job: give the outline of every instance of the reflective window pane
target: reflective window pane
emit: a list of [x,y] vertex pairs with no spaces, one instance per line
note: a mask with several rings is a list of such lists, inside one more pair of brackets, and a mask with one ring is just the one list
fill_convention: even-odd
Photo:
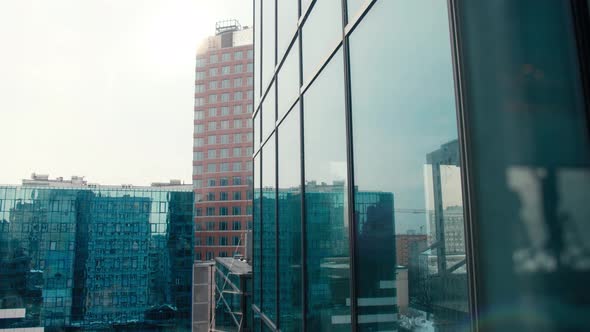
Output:
[[277,47],[279,58],[283,55],[290,42],[294,36],[297,28],[298,12],[298,0],[282,0],[277,2],[278,20],[277,24],[278,42]]
[[276,172],[276,159],[274,134],[263,147],[262,160],[262,226],[261,224],[262,237],[262,309],[265,314],[274,321],[276,319],[277,299],[276,292],[277,288],[276,261],[277,254],[276,247],[276,180],[275,176]]
[[278,76],[278,119],[280,120],[287,112],[299,94],[299,49],[298,40],[296,40],[293,46],[290,50],[285,61],[282,66]]
[[302,296],[301,259],[301,176],[300,125],[299,106],[297,105],[281,125],[278,132],[279,147],[278,156],[278,209],[279,239],[279,306],[281,331],[301,331]]
[[347,182],[344,89],[343,78],[344,72],[342,54],[340,50],[306,93],[304,100],[305,179],[307,268],[308,290],[307,324],[310,331],[350,331],[350,323],[349,288],[350,270],[349,266],[348,223],[346,210],[347,202],[346,190]]
[[276,120],[276,114],[275,110],[276,108],[275,99],[275,95],[276,91],[274,82],[270,88],[270,89],[263,102],[262,113],[262,140],[263,142],[274,129]]
[[262,34],[262,41],[263,45],[262,50],[262,74],[263,92],[269,83],[274,73],[275,63],[275,22],[275,0],[262,0],[262,23],[263,27]]
[[261,25],[262,21],[261,12],[261,0],[254,0],[254,20],[255,24],[254,29],[254,51],[255,55],[254,64],[255,69],[254,76],[254,106],[257,107],[260,101],[261,93],[261,85],[262,71],[260,59],[261,59],[261,46],[262,34]]
[[341,0],[318,0],[314,6],[312,12],[304,24],[302,34],[303,50],[303,76],[304,82],[307,82],[318,68],[321,62],[326,59],[337,43],[342,37],[342,23]]
[[[441,325],[450,330],[460,330],[468,317],[467,277],[465,264],[464,223],[453,77],[446,2],[434,0],[416,2],[395,0],[376,2],[350,37],[351,81],[355,190],[355,216],[357,244],[357,297],[359,331],[392,330],[403,323],[411,331],[422,331],[418,324]],[[377,35],[381,37],[377,44],[373,37]]]
[[255,150],[259,148],[260,147],[261,131],[261,115],[260,117],[261,112],[258,112],[253,119],[254,123],[254,148]]
[[[473,198],[477,203],[474,217],[480,236],[474,239],[475,258],[482,275],[494,277],[482,279],[478,284],[480,311],[487,312],[499,307],[513,308],[510,320],[487,322],[486,331],[590,331],[590,302],[583,300],[590,292],[590,251],[587,243],[590,232],[590,144],[587,113],[584,104],[571,2],[578,5],[583,1],[526,1],[462,2],[459,6],[460,32],[463,38],[462,51],[466,102],[472,143],[470,154],[474,165],[472,173]],[[502,24],[493,29],[477,29],[495,24],[500,20]]]
[[349,22],[352,21],[359,12],[360,9],[365,0],[347,0],[347,6],[348,18]]
[[261,193],[260,170],[260,166],[261,154],[258,154],[254,159],[254,174],[253,179],[254,183],[253,187],[254,192],[253,201],[253,260],[253,285],[254,289],[253,296],[253,304],[260,308],[261,306],[261,266],[262,258],[261,253],[262,243],[261,213]]

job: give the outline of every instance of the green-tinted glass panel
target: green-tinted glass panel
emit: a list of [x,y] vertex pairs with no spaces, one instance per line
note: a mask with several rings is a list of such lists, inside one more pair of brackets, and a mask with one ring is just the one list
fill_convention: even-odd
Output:
[[262,332],[273,332],[273,330],[269,327],[267,325],[266,326],[264,322],[262,322]]
[[[435,326],[443,325],[450,330],[462,330],[469,317],[463,211],[454,87],[446,2],[434,0],[416,2],[393,0],[376,2],[350,37],[351,83],[355,188],[355,212],[357,255],[358,328],[362,331],[394,330],[402,326],[420,331],[420,324]],[[380,35],[378,44],[372,37]]]
[[[214,326],[216,331],[233,332],[237,332],[246,328],[251,328],[252,320],[251,299],[250,301],[251,289],[251,274],[248,273],[249,266],[246,262],[230,257],[217,257],[215,261],[214,279],[215,297]],[[205,299],[207,294],[203,294]]]
[[275,136],[273,135],[266,143],[263,148],[262,155],[262,221],[261,229],[262,235],[262,310],[271,320],[276,321],[277,297],[276,293],[277,287],[276,262],[277,257],[276,238],[276,170]]
[[[190,330],[193,251],[193,192],[189,189],[183,191],[151,188],[93,188],[82,186],[78,188],[29,187],[0,187],[0,193],[6,193],[0,199],[0,309],[24,308],[26,314],[21,318],[1,322],[3,327],[42,327],[55,331],[88,329],[112,330],[122,326],[130,327],[157,324],[164,324],[175,330]],[[170,283],[161,283],[165,276],[174,276]],[[175,308],[173,312],[163,308]]]
[[350,326],[349,286],[350,274],[348,224],[347,211],[346,180],[347,176],[344,89],[344,72],[342,54],[339,50],[318,78],[305,94],[304,103],[305,178],[307,270],[307,326],[310,331],[350,331]]
[[262,328],[262,323],[259,315],[255,313],[254,312],[253,317],[252,328],[253,332],[261,332]]
[[278,214],[279,236],[279,274],[280,278],[279,294],[280,330],[285,331],[301,331],[302,302],[301,237],[301,179],[300,120],[299,105],[297,104],[281,125],[278,132],[278,142],[279,146],[278,157]]
[[261,152],[254,159],[254,174],[253,178],[254,182],[253,211],[253,289],[254,287],[253,296],[253,304],[260,308],[261,306],[261,297],[262,287],[261,283],[262,277],[261,273],[262,259],[261,252],[262,244],[261,203],[261,185],[260,170]]
[[[474,239],[477,266],[482,277],[477,284],[479,310],[489,314],[482,316],[480,324],[487,331],[577,331],[590,330],[590,303],[586,298],[590,291],[590,252],[587,245],[590,234],[590,209],[587,201],[590,196],[590,149],[587,112],[584,103],[572,13],[572,1],[525,0],[517,1],[500,0],[491,2],[458,1],[459,28],[462,37],[461,52],[466,113],[469,119],[472,196],[476,204],[473,213],[478,236]],[[501,320],[495,318],[504,313],[511,313]]]

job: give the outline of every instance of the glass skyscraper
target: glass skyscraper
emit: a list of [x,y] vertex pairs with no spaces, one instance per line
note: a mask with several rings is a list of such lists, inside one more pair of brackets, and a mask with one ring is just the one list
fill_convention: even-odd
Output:
[[533,0],[468,1],[464,0],[254,0],[254,103],[253,288],[253,331],[589,331],[590,223],[590,211],[586,202],[590,194],[590,64],[590,14],[587,1]]
[[69,185],[59,186],[38,181],[34,184],[0,187],[0,309],[24,309],[26,314],[18,318],[0,321],[0,326],[8,328],[43,327],[49,331],[77,330],[100,331],[181,331],[190,330],[192,265],[193,261],[193,225],[192,216],[193,194],[191,186],[135,187],[131,186]]

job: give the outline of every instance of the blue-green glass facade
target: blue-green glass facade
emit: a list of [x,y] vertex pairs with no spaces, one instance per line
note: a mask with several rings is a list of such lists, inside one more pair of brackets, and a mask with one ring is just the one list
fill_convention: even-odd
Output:
[[252,311],[249,309],[252,303],[251,297],[252,291],[252,267],[245,260],[238,258],[233,258],[217,257],[215,265],[215,290],[214,307],[215,309],[214,322],[211,327],[216,331],[224,331],[228,332],[235,331],[247,331],[251,329],[252,325]]
[[590,210],[585,202],[590,195],[590,8],[588,0],[524,0],[473,1],[465,0],[253,0],[255,37],[254,104],[254,214],[253,293],[254,331],[590,331],[589,306],[590,248],[585,240],[590,236]]
[[109,330],[115,329],[147,331],[171,329],[188,330],[190,326],[191,287],[193,252],[192,193],[190,189],[122,188],[101,187],[91,188],[56,188],[21,186],[0,187],[0,308],[26,308],[26,318],[2,323],[10,327],[32,327],[41,326],[54,329]]

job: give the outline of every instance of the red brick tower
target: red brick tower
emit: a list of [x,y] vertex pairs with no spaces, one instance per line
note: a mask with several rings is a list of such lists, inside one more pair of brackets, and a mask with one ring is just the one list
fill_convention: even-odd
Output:
[[252,162],[252,127],[253,63],[252,28],[242,27],[235,19],[216,23],[216,35],[206,39],[197,50],[194,119],[193,169],[193,185],[195,193],[195,260],[210,260],[220,256],[232,256],[236,254],[244,254],[244,233],[252,225],[251,206]]

